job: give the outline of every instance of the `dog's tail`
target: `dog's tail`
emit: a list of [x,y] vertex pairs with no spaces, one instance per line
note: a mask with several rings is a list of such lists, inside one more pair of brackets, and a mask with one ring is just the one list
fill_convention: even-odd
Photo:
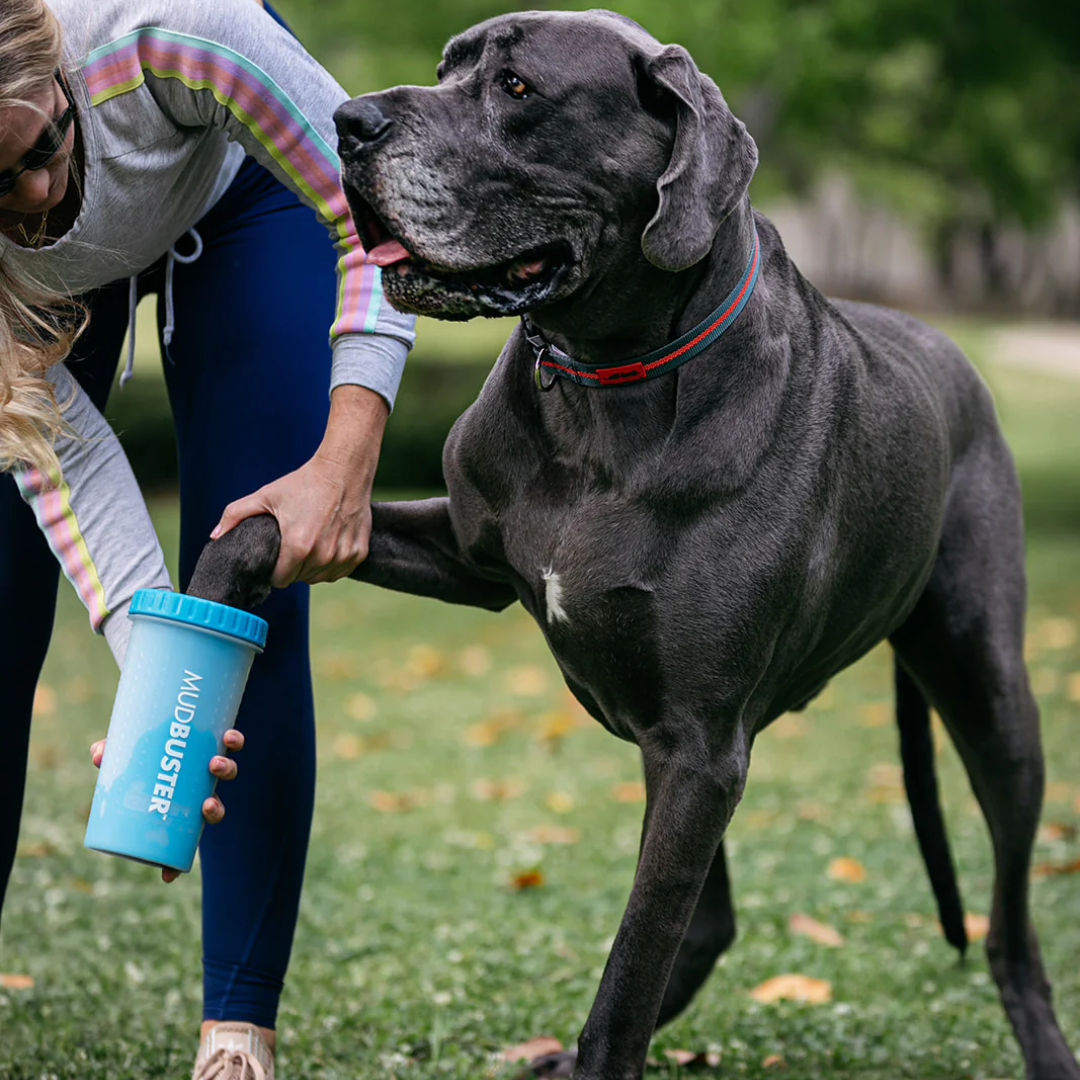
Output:
[[964,956],[968,943],[963,908],[941,808],[935,766],[929,704],[899,661],[895,660],[896,703],[904,781],[916,834],[938,907],[940,920],[946,940]]

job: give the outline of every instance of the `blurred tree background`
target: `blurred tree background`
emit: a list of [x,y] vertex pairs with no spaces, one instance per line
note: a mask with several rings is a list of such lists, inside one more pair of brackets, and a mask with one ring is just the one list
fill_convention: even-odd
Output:
[[[1027,284],[1026,305],[1038,311],[1080,315],[1080,253],[1051,251],[1080,185],[1080,2],[1069,0],[763,0],[745,4],[719,0],[627,0],[618,8],[663,41],[684,44],[718,84],[759,143],[762,165],[752,193],[760,206],[783,195],[807,201],[825,176],[843,176],[858,199],[886,207],[918,235],[935,288],[965,293],[951,301],[1018,308],[1018,287]],[[403,82],[430,83],[445,40],[479,20],[516,8],[505,0],[421,0],[384,6],[347,0],[279,0],[278,7],[313,53],[355,94]],[[977,280],[959,290],[960,251],[967,251]],[[1062,263],[1047,274],[1045,259]],[[590,5],[570,2],[558,6],[583,9]]]
[[[800,270],[828,295],[875,300],[939,319],[974,314],[984,327],[1004,318],[1080,318],[1080,0],[763,0],[739,4],[726,0],[625,0],[620,9],[664,42],[682,43],[719,85],[760,146],[761,164],[751,190],[755,204],[773,218]],[[451,36],[490,16],[514,9],[512,0],[417,0],[387,5],[353,0],[272,0],[309,49],[354,94],[404,83],[431,84],[444,45]],[[384,443],[378,479],[381,487],[436,488],[442,485],[441,448],[451,423],[474,398],[509,329],[485,319],[462,325],[424,320],[402,386],[397,414]],[[141,481],[150,488],[172,485],[176,472],[171,420],[161,383],[139,379],[110,401],[110,412]],[[1052,343],[1063,365],[1077,367],[1079,331]],[[138,340],[149,346],[154,336],[150,317]],[[1012,352],[1029,358],[1032,344],[1023,339]]]

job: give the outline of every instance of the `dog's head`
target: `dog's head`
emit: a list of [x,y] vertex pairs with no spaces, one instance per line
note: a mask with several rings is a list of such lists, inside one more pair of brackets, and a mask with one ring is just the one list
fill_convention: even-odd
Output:
[[353,99],[336,113],[345,191],[369,258],[383,267],[383,288],[398,309],[449,319],[518,314],[567,298],[634,258],[673,272],[692,266],[708,253],[719,225],[743,197],[758,159],[754,142],[727,106],[718,88],[679,46],[663,46],[633,22],[607,11],[511,14],[487,20],[449,41],[433,87],[403,86]]

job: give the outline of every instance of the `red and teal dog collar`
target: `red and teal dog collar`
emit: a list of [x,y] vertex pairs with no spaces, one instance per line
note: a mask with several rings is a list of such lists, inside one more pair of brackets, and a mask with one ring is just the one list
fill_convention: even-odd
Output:
[[591,365],[577,362],[567,354],[548,342],[522,318],[522,326],[526,339],[536,352],[535,376],[538,387],[549,390],[558,376],[587,386],[600,387],[619,386],[652,378],[670,371],[691,359],[706,348],[732,325],[750,298],[757,280],[759,267],[759,238],[755,227],[751,254],[742,278],[725,299],[709,316],[675,341],[649,353],[618,365]]

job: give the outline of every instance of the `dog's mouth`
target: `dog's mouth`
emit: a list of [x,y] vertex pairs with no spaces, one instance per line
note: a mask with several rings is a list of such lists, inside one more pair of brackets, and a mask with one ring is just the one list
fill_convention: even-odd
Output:
[[369,260],[383,270],[384,288],[395,307],[423,314],[452,318],[466,318],[482,314],[505,315],[520,314],[536,306],[551,295],[574,260],[570,244],[561,240],[529,248],[502,262],[463,270],[450,268],[424,258],[409,248],[407,240],[400,237],[352,187],[347,192],[354,220]]

